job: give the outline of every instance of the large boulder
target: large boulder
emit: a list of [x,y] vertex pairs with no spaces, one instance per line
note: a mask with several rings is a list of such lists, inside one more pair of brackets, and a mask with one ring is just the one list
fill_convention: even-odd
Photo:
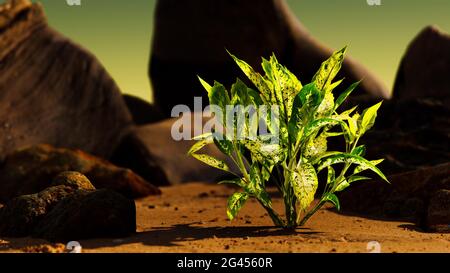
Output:
[[44,217],[58,202],[72,194],[77,190],[92,191],[96,189],[94,187],[86,177],[79,173],[66,173],[61,174],[56,177],[51,187],[48,188],[38,193],[20,196],[7,203],[6,207],[0,210],[0,233],[2,236],[13,237],[24,237],[30,235],[36,226]]
[[43,238],[53,242],[65,242],[75,240],[98,238],[104,238],[125,237],[136,232],[136,209],[134,201],[126,198],[116,192],[106,189],[95,191],[78,191],[59,202],[37,225],[32,234],[34,237]]
[[48,26],[42,7],[37,3],[33,4],[27,0],[8,0],[0,7],[0,155],[3,156],[20,147],[36,144],[45,143],[60,147],[77,148],[96,155],[108,158],[121,140],[129,131],[132,124],[132,120],[119,89],[113,80],[95,57],[84,49],[63,36]]
[[32,236],[53,241],[65,242],[73,240],[106,237],[121,237],[126,236],[136,231],[136,210],[134,201],[108,189],[96,190],[87,178],[80,173],[72,172],[64,172],[57,176],[49,188],[35,194],[19,196],[13,199],[0,209],[0,236],[15,237],[21,237]]
[[106,188],[117,191],[130,198],[137,198],[155,194],[160,194],[160,190],[129,169],[120,168],[99,158],[90,155],[78,150],[73,150],[61,148],[57,148],[47,145],[37,145],[16,151],[7,156],[0,168],[0,203],[3,203],[17,196],[31,194],[41,191],[50,186],[50,184],[54,177],[62,172],[71,171],[79,172],[87,176],[95,187],[99,189]]
[[440,30],[435,26],[428,26],[420,32],[414,40],[410,44],[402,60],[397,76],[394,87],[394,97],[398,99],[425,98],[432,97],[442,99],[447,105],[450,101],[449,97],[450,89],[450,79],[449,75],[450,67],[450,35]]
[[432,196],[430,200],[427,215],[426,223],[429,231],[438,232],[450,232],[450,190],[448,189],[446,190],[441,190],[437,192]]
[[159,109],[155,105],[133,95],[125,94],[123,97],[128,108],[132,116],[133,120],[136,125],[143,125],[157,122],[162,121],[164,117]]
[[441,100],[428,98],[404,99],[403,100],[394,98],[393,100],[384,102],[379,112],[374,128],[369,131],[361,140],[362,143],[367,145],[367,157],[373,159],[386,158],[381,167],[386,174],[395,174],[406,172],[450,162],[450,151],[449,147],[450,139],[450,107]]
[[[136,127],[127,139],[119,148],[113,158],[114,163],[131,169],[146,179],[154,179],[150,180],[157,185],[170,185],[194,181],[215,181],[226,176],[225,172],[213,168],[200,162],[187,154],[190,148],[196,141],[186,140],[176,141],[172,136],[172,129],[177,130],[181,128],[178,125],[184,120],[173,118],[158,123]],[[190,136],[195,136],[194,132],[195,128],[202,128],[209,118],[202,118],[201,113],[195,113],[191,116],[191,127]],[[232,167],[233,163],[228,160],[214,145],[209,145],[203,148],[202,152],[213,156],[219,159],[224,160]]]
[[[437,230],[436,226],[442,226],[443,219],[449,219],[449,213],[443,213],[448,206],[449,199],[444,199],[449,197],[448,192],[450,189],[450,162],[436,166],[393,175],[388,177],[391,184],[378,180],[356,183],[351,187],[339,195],[342,209],[347,212],[357,213],[379,217],[385,217],[399,219],[401,218],[415,221],[424,228]],[[436,196],[441,190],[446,190],[447,192]]]
[[[321,63],[332,54],[332,50],[318,42],[305,28],[292,13],[284,0],[254,0],[240,1],[218,0],[159,0],[156,7],[152,52],[150,64],[150,76],[153,87],[155,102],[168,117],[174,105],[181,104],[192,106],[194,96],[206,97],[204,90],[198,82],[197,74],[210,81],[217,80],[228,86],[238,77],[244,78],[225,51],[227,49],[256,68],[260,68],[261,56],[267,57],[274,52],[282,63],[299,76],[302,82],[309,82]],[[346,77],[345,84],[364,79],[360,88],[373,96],[387,98],[390,94],[388,89],[371,73],[354,59],[347,57],[344,63],[341,77]]]

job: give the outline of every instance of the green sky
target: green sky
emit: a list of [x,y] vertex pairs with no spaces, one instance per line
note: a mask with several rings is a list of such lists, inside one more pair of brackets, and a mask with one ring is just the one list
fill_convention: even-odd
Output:
[[[383,5],[375,7],[367,5],[366,0],[287,0],[294,12],[314,36],[333,48],[339,48],[346,44],[350,45],[350,54],[368,67],[382,79],[388,86],[392,86],[399,61],[409,41],[426,25],[435,24],[445,31],[450,32],[450,0],[381,0]],[[40,0],[44,5],[50,24],[55,28],[93,52],[101,61],[124,92],[137,95],[147,100],[151,100],[151,93],[147,72],[153,23],[153,16],[156,0],[82,0],[82,7],[69,7],[64,0]]]

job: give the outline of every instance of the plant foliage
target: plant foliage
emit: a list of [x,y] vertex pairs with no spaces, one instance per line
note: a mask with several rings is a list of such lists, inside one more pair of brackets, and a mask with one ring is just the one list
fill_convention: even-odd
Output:
[[[279,110],[276,116],[271,115],[272,119],[264,118],[263,122],[270,132],[278,134],[277,143],[270,142],[266,135],[258,134],[252,138],[225,138],[215,132],[208,133],[197,138],[198,141],[188,153],[195,158],[211,166],[233,174],[236,179],[220,182],[237,185],[240,189],[229,198],[227,208],[227,216],[232,221],[249,198],[254,198],[267,210],[275,225],[288,228],[304,225],[308,219],[326,203],[332,203],[339,210],[340,204],[336,193],[344,190],[354,182],[370,179],[359,174],[369,169],[387,182],[386,176],[376,167],[382,160],[368,160],[364,158],[366,147],[358,144],[360,139],[374,124],[381,102],[365,110],[360,115],[355,108],[339,113],[338,108],[357,87],[359,82],[352,84],[336,98],[333,91],[343,80],[334,81],[343,63],[346,47],[335,53],[322,64],[310,83],[303,85],[294,74],[278,62],[275,56],[262,60],[263,76],[245,62],[230,54],[238,66],[257,89],[252,89],[238,79],[229,92],[222,84],[215,82],[212,86],[200,78],[201,83],[208,93],[210,104],[217,106],[220,110],[215,116],[227,131],[245,130],[249,131],[261,125],[250,123],[238,124],[233,117],[231,121],[225,112],[227,105],[259,108],[277,106]],[[225,162],[199,152],[204,146],[212,143],[234,162],[241,174],[234,174]],[[285,210],[284,219],[272,208],[272,200],[265,186],[270,180],[276,186],[284,200]],[[327,143],[331,137],[343,137],[345,141],[345,151],[329,151]],[[317,195],[319,180],[317,175],[321,172],[325,172],[327,179],[322,195]],[[314,203],[315,196],[319,197],[318,202]]]

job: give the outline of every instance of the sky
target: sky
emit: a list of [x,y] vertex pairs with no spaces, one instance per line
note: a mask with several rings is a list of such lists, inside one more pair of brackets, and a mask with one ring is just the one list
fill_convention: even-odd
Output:
[[[316,38],[332,48],[340,48],[344,45],[349,45],[349,54],[362,63],[381,78],[387,86],[392,87],[400,60],[408,44],[422,28],[433,24],[450,33],[450,0],[381,0],[381,6],[369,6],[365,0],[286,0],[295,14]],[[153,18],[156,0],[81,0],[81,6],[68,6],[65,0],[39,0],[44,6],[50,25],[59,31],[95,54],[111,75],[124,93],[129,93],[150,101],[152,100],[150,81],[148,77],[148,66],[153,28]]]

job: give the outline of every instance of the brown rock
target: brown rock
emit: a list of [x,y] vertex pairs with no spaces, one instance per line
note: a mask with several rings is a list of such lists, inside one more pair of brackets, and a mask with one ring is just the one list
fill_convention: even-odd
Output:
[[127,94],[126,93],[123,97],[128,108],[133,118],[133,120],[136,125],[143,125],[157,122],[161,121],[165,118],[160,111],[155,105],[141,99],[137,97]]
[[387,174],[396,174],[434,166],[445,163],[450,162],[450,151],[449,147],[450,139],[450,108],[441,101],[436,99],[422,99],[393,100],[383,103],[376,121],[375,127],[366,134],[361,140],[362,143],[367,145],[367,157],[372,159],[383,158],[387,160],[382,164],[383,171]]
[[35,194],[19,196],[10,201],[0,212],[0,235],[8,237],[27,237],[39,222],[58,202],[70,195],[76,190],[72,186],[60,185],[58,186],[51,187]]
[[[206,94],[197,79],[197,74],[210,81],[216,80],[228,86],[238,77],[243,78],[243,76],[227,54],[225,48],[246,61],[255,68],[260,68],[261,56],[267,57],[274,52],[282,63],[299,76],[302,82],[309,82],[323,61],[331,55],[332,50],[318,42],[295,17],[284,0],[254,0],[250,1],[208,0],[163,0],[157,2],[150,71],[156,105],[160,107],[164,115],[168,117],[174,105],[181,104],[192,106],[194,96],[202,96],[206,100]],[[390,92],[376,77],[360,64],[350,57],[345,60],[341,76],[346,78],[343,85],[363,79],[361,89],[375,97],[389,97]]]
[[[113,158],[118,160],[113,163],[132,169],[146,179],[150,179],[157,174],[158,180],[157,185],[179,184],[179,183],[195,181],[215,181],[226,175],[226,173],[206,165],[187,155],[188,150],[196,142],[187,140],[177,141],[173,139],[171,134],[172,126],[178,119],[170,119],[161,122],[135,128],[127,141]],[[214,145],[209,145],[202,149],[203,153],[209,154],[217,158],[224,160],[232,167],[233,163],[228,160]],[[201,128],[206,120],[192,118],[192,122]],[[194,136],[193,130],[190,136]],[[200,117],[199,113],[194,116]],[[128,158],[131,160],[122,160]]]
[[450,232],[450,190],[441,190],[437,192],[431,197],[430,202],[428,209],[427,222],[427,226],[428,230],[435,232]]
[[[5,202],[17,196],[35,193],[45,189],[50,185],[53,178],[62,172],[69,171],[75,171],[86,175],[96,188],[108,188],[119,192],[130,198],[137,198],[160,193],[158,189],[130,170],[117,167],[107,162],[78,150],[62,149],[55,148],[47,145],[39,145],[19,150],[7,156],[0,169],[0,202]],[[62,180],[66,180],[74,176],[65,174],[66,178],[60,176],[56,179],[56,183]]]
[[448,104],[450,91],[450,77],[448,76],[450,69],[450,35],[440,30],[435,26],[428,26],[420,32],[416,38],[411,42],[401,62],[394,88],[394,97],[397,99],[428,98],[432,97],[442,99]]
[[64,242],[83,239],[96,238],[124,237],[136,232],[136,210],[134,201],[126,198],[116,192],[106,189],[92,192],[86,191],[78,191],[61,201],[42,219],[34,230],[33,235],[39,238],[43,238],[53,242]]
[[429,201],[435,193],[440,190],[450,190],[450,163],[446,163],[437,166],[394,175],[388,177],[391,184],[378,180],[356,183],[340,194],[341,206],[344,211],[360,213],[368,215],[398,218],[408,218],[422,222],[427,211]]
[[60,147],[77,148],[102,157],[108,158],[121,140],[128,132],[132,124],[130,115],[117,86],[95,57],[84,49],[48,27],[42,7],[27,0],[9,0],[0,6],[0,151],[2,157],[20,147],[44,143]]

